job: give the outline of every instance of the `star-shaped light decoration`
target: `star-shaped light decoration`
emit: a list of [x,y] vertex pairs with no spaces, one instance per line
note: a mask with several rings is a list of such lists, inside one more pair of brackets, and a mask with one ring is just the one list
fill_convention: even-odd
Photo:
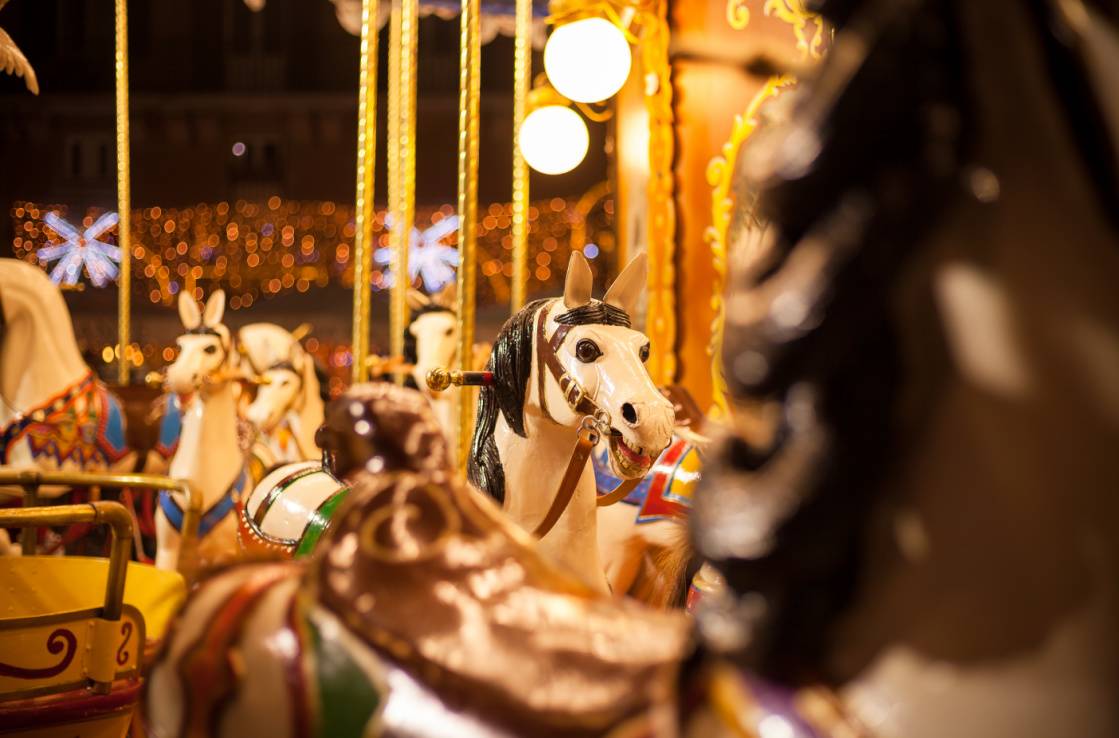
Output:
[[52,261],[59,260],[50,273],[51,280],[57,284],[76,284],[80,278],[83,266],[95,287],[103,287],[117,276],[122,253],[116,246],[97,239],[118,223],[118,214],[114,212],[105,213],[83,232],[64,220],[56,212],[48,212],[42,221],[63,238],[63,242],[40,248],[37,252],[38,260],[45,265]]
[[[455,248],[441,243],[441,240],[458,229],[459,221],[458,216],[452,215],[441,220],[422,232],[417,228],[412,229],[410,237],[408,268],[410,278],[414,281],[419,276],[428,293],[434,293],[447,284],[455,279],[455,269],[460,263],[459,251]],[[374,253],[375,262],[388,266],[392,260],[392,248],[379,248]],[[394,275],[391,269],[387,269],[384,274],[383,286],[390,287],[394,282]],[[391,215],[386,217],[385,226],[391,229],[392,221]]]

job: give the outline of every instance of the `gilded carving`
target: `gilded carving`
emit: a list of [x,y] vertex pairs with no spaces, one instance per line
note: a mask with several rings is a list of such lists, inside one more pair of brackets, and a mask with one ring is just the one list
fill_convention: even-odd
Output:
[[726,417],[726,385],[719,359],[723,338],[724,310],[723,295],[726,283],[728,250],[727,242],[733,205],[732,185],[737,155],[742,144],[758,126],[758,111],[764,103],[796,83],[792,75],[778,75],[770,78],[749,104],[745,113],[735,116],[730,137],[724,144],[719,155],[709,162],[706,172],[707,183],[712,186],[712,224],[705,230],[704,237],[711,247],[715,277],[711,301],[715,316],[711,327],[712,337],[707,351],[712,360],[713,384],[713,414],[717,417]]

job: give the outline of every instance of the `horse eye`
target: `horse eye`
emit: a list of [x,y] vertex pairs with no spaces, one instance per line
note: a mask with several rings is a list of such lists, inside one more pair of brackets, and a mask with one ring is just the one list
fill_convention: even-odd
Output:
[[639,355],[640,359],[643,363],[647,361],[649,357],[650,353],[650,345],[647,343],[643,345],[639,351]]
[[598,346],[593,340],[587,339],[582,339],[577,343],[575,352],[578,360],[584,363],[592,363],[602,356],[602,352]]
[[215,354],[217,351],[217,346],[210,344],[205,347],[204,351],[208,354]]
[[445,332],[445,336],[449,336],[453,334],[454,328],[452,327],[448,327]]

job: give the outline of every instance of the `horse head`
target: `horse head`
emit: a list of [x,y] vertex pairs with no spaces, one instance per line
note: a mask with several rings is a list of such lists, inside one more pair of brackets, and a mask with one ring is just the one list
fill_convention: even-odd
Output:
[[5,359],[0,367],[0,397],[13,408],[47,397],[88,371],[77,345],[70,314],[61,292],[43,270],[16,259],[0,259],[0,355]]
[[404,362],[413,366],[412,374],[417,386],[427,394],[425,378],[432,368],[453,366],[457,357],[459,337],[459,322],[453,306],[453,297],[445,290],[430,297],[412,288],[408,292],[408,303],[411,310],[411,321],[406,330],[403,353]]
[[185,292],[179,292],[178,309],[185,333],[177,339],[179,354],[166,371],[166,385],[169,390],[180,395],[189,395],[211,384],[224,381],[223,373],[235,365],[237,356],[232,350],[231,334],[222,321],[225,305],[225,292],[219,289],[213,292],[202,310],[193,297]]
[[[570,259],[562,304],[554,302],[545,319],[537,322],[545,327],[545,334],[536,336],[539,357],[543,357],[545,366],[537,366],[537,372],[550,374],[552,381],[537,381],[537,399],[540,409],[565,426],[580,423],[580,409],[565,401],[570,398],[570,385],[562,386],[564,372],[589,397],[606,422],[612,468],[624,479],[643,477],[670,441],[674,420],[674,409],[655,386],[645,366],[651,348],[645,335],[631,328],[631,319],[646,285],[647,257],[642,253],[623,270],[600,302],[591,298],[592,277],[588,263],[581,253],[575,251]],[[556,357],[563,372],[558,374],[552,355]]]
[[261,432],[268,433],[275,429],[289,412],[303,410],[306,402],[320,402],[318,382],[313,359],[303,348],[296,335],[277,325],[266,323],[245,325],[238,333],[238,350],[260,382],[254,398],[245,411],[245,417]]
[[[643,254],[625,268],[600,302],[591,297],[592,277],[588,261],[577,251],[570,258],[563,298],[533,301],[512,317],[499,334],[487,366],[493,382],[481,390],[468,470],[471,482],[504,504],[507,513],[527,529],[540,531],[542,545],[555,560],[607,590],[596,538],[594,474],[589,465],[580,468],[572,449],[577,438],[588,430],[607,439],[609,464],[614,475],[628,481],[642,478],[671,440],[674,412],[672,404],[656,389],[644,365],[650,351],[647,337],[631,328],[631,319],[645,282],[646,263]],[[507,485],[517,493],[507,498]]]

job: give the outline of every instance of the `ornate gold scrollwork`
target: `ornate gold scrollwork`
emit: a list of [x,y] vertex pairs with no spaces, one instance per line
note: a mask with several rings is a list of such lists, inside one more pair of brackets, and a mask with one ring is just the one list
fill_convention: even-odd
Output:
[[[810,12],[804,7],[803,0],[765,0],[763,11],[766,16],[775,16],[792,26],[797,42],[797,50],[813,58],[819,58],[821,54],[826,32],[826,27],[823,19],[820,15]],[[733,30],[744,30],[749,24],[751,17],[748,0],[726,0],[725,16],[728,24]],[[812,30],[808,31],[811,24]]]
[[[825,22],[820,15],[806,10],[802,0],[766,0],[763,11],[767,16],[774,15],[792,26],[797,42],[797,50],[817,60],[821,56],[826,30]],[[809,25],[812,25],[811,38],[809,38]]]
[[726,20],[733,30],[742,30],[746,28],[750,20],[750,12],[748,6],[747,0],[727,0],[726,11]]
[[715,277],[711,299],[715,316],[712,323],[712,335],[707,354],[712,358],[713,402],[713,414],[717,417],[725,417],[727,412],[726,397],[726,382],[722,372],[719,356],[723,340],[725,309],[723,296],[726,284],[728,251],[728,235],[734,201],[732,191],[735,164],[741,145],[758,126],[758,113],[762,105],[795,84],[796,80],[790,75],[778,75],[770,78],[751,101],[744,114],[736,115],[730,136],[721,149],[721,153],[710,161],[706,170],[706,180],[712,187],[712,224],[705,230],[704,237],[711,247]]
[[[711,246],[715,278],[713,286],[712,305],[715,313],[708,353],[712,360],[713,384],[713,415],[725,417],[727,410],[725,381],[718,358],[722,345],[725,308],[723,298],[727,275],[728,235],[734,203],[732,188],[736,159],[743,143],[758,126],[757,116],[761,105],[797,83],[792,75],[778,75],[770,78],[749,104],[744,114],[735,116],[730,136],[718,155],[709,162],[706,172],[707,183],[712,186],[712,223],[705,231],[704,238]],[[778,18],[791,26],[796,40],[796,48],[805,58],[816,59],[821,57],[829,29],[821,16],[806,9],[802,0],[764,0],[763,14]],[[737,30],[743,30],[749,22],[750,14],[745,0],[727,0],[726,15],[728,23]]]

